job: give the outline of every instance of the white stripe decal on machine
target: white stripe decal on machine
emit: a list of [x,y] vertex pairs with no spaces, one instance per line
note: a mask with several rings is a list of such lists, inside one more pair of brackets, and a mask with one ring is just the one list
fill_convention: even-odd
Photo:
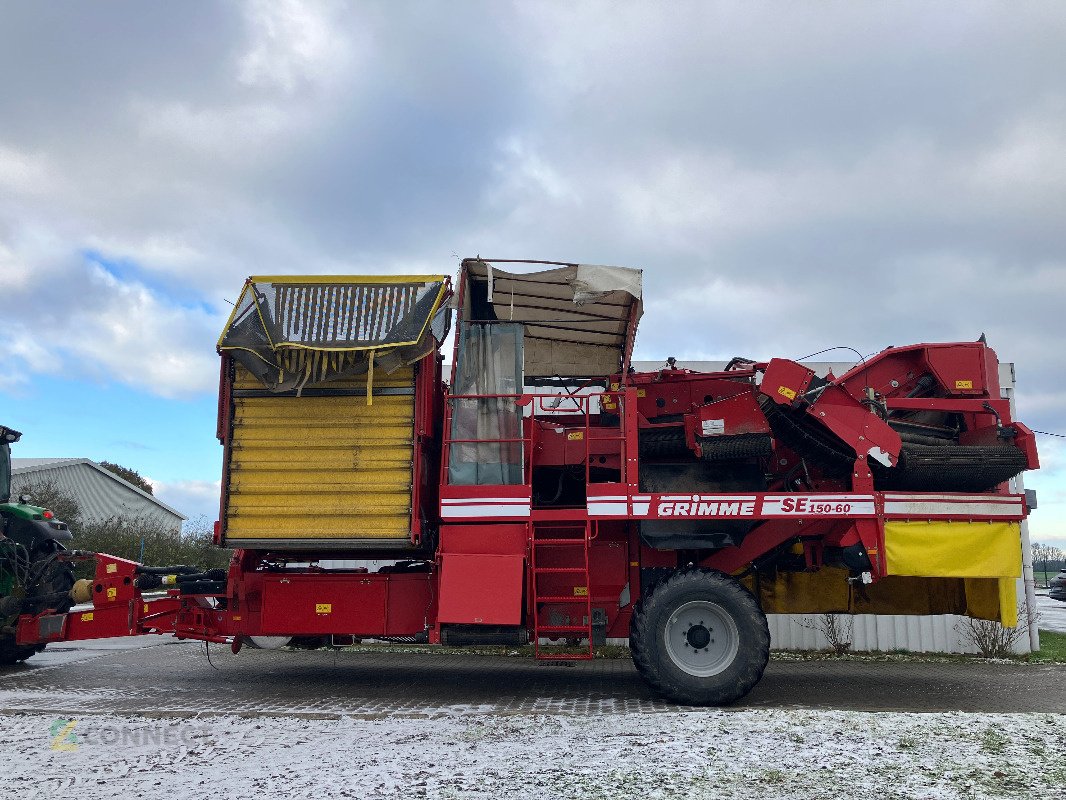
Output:
[[1024,515],[1021,503],[977,502],[900,501],[899,501],[885,501],[885,515],[921,517],[933,516],[970,517],[989,517],[1020,518]]
[[623,517],[628,515],[628,505],[624,500],[617,502],[599,502],[600,498],[589,499],[587,503],[587,514],[595,516],[621,516]]
[[442,518],[511,517],[530,517],[530,504],[524,504],[501,504],[491,505],[487,504],[442,506],[441,511]]

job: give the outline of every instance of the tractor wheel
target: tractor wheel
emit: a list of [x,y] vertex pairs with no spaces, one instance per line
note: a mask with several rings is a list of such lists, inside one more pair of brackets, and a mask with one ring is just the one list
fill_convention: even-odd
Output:
[[15,644],[14,636],[9,635],[5,635],[0,638],[0,666],[10,666],[21,662],[44,649],[43,645],[41,646],[19,646]]
[[[34,605],[34,598],[51,595],[68,594],[74,585],[73,568],[68,564],[56,560],[46,566],[43,573],[34,586],[31,593],[24,601],[29,605],[23,609],[35,613],[44,609]],[[45,644],[16,646],[14,636],[9,634],[0,636],[0,665],[12,665],[23,661],[44,650]],[[68,596],[53,605],[55,612],[60,614],[65,613],[72,607],[74,601]],[[53,541],[43,555],[47,556],[63,548]],[[43,554],[36,554],[39,558]]]
[[760,680],[769,658],[770,641],[766,618],[753,595],[735,579],[718,571],[693,569],[677,572],[660,582],[635,610],[631,628],[630,645],[633,660],[641,676],[657,693],[674,702],[695,705],[721,705],[733,702],[747,694]]

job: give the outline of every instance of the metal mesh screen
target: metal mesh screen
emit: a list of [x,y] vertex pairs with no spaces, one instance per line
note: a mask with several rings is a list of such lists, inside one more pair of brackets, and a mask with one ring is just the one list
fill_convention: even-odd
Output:
[[339,277],[326,280],[302,278],[250,278],[219,342],[219,351],[229,351],[269,389],[280,391],[301,387],[309,381],[319,382],[361,374],[372,369],[372,361],[385,362],[388,370],[417,359],[436,347],[447,332],[446,309],[440,308],[448,287],[444,276],[416,276],[392,279]]

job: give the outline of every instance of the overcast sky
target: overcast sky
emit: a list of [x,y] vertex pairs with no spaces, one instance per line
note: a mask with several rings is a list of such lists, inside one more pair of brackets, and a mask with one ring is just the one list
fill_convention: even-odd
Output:
[[[643,267],[647,309],[636,348],[639,359],[798,356],[838,344],[869,353],[893,344],[975,339],[984,331],[1002,359],[1017,362],[1020,417],[1033,428],[1066,434],[1066,352],[1060,325],[1066,306],[1066,10],[1061,3],[668,3],[10,2],[0,0],[0,364],[2,421],[26,432],[18,456],[83,456],[126,463],[155,480],[160,496],[192,516],[216,517],[220,452],[214,437],[215,340],[245,276],[255,273],[454,272],[459,256],[538,258]],[[1066,541],[1066,439],[1040,438],[1044,469],[1026,480],[1041,493],[1032,536]]]

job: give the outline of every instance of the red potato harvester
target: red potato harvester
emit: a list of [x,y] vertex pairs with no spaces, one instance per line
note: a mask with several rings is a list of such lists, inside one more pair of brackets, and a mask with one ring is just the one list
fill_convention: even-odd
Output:
[[[364,638],[456,646],[531,643],[540,659],[591,659],[596,644],[627,637],[640,675],[660,694],[679,703],[722,704],[741,698],[760,680],[770,652],[766,613],[962,614],[1017,625],[1015,585],[1021,570],[1020,523],[1028,513],[1025,495],[1011,491],[1010,479],[1039,465],[1032,431],[1014,420],[998,383],[998,357],[983,341],[888,348],[839,375],[822,375],[795,361],[735,359],[721,372],[697,372],[669,364],[656,372],[635,372],[630,361],[642,307],[641,271],[609,266],[465,259],[455,286],[446,276],[250,277],[219,342],[221,373],[217,434],[226,452],[217,545],[235,549],[229,570],[150,568],[98,554],[96,580],[81,589],[93,609],[22,614],[17,623],[18,644],[151,632],[232,645],[277,643],[338,644]],[[442,382],[442,345],[455,321],[451,381]],[[169,582],[174,586],[160,599],[145,599],[144,592]]]

